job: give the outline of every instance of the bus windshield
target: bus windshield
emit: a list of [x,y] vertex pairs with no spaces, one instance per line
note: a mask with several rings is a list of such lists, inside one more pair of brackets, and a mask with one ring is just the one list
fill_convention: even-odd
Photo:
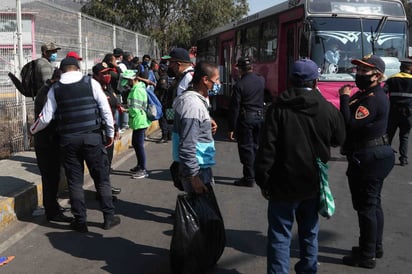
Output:
[[352,59],[356,59],[372,53],[372,42],[374,39],[374,54],[379,55],[386,62],[386,69],[385,74],[390,75],[397,72],[399,68],[398,58],[402,58],[406,56],[406,39],[407,27],[406,22],[396,21],[386,21],[382,26],[381,30],[376,33],[380,20],[376,19],[354,18],[310,18],[311,39],[310,44],[311,58],[318,64],[321,69],[321,75],[320,80],[329,81],[354,81],[354,65],[350,63]]

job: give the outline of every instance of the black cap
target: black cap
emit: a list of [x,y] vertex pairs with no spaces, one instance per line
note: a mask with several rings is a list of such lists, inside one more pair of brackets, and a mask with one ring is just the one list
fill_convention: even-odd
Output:
[[116,57],[122,56],[124,53],[124,51],[120,48],[117,48],[113,49],[113,55]]
[[408,66],[412,66],[412,59],[408,58],[404,58],[399,60],[401,64]]
[[175,48],[168,55],[161,57],[161,59],[166,60],[176,61],[188,63],[191,63],[191,59],[190,58],[189,53],[186,49],[182,48]]
[[98,63],[92,68],[93,74],[97,75],[101,72],[105,72],[109,70],[111,70],[105,62],[101,62],[103,63]]
[[60,69],[61,69],[66,66],[73,65],[80,69],[80,67],[77,59],[72,57],[66,57],[68,58],[64,58],[60,63]]
[[363,65],[368,67],[375,68],[381,72],[384,73],[385,71],[385,64],[384,62],[379,56],[370,54],[365,56],[361,59],[355,59],[351,61],[352,64],[357,65]]
[[249,58],[247,57],[240,57],[237,62],[236,65],[238,67],[243,67],[248,66],[252,64]]

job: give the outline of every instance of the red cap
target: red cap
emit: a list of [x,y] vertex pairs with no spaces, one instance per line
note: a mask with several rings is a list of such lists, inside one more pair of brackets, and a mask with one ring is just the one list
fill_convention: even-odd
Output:
[[72,51],[71,51],[67,53],[66,58],[71,57],[76,59],[80,61],[84,59],[83,58],[79,56],[76,52]]

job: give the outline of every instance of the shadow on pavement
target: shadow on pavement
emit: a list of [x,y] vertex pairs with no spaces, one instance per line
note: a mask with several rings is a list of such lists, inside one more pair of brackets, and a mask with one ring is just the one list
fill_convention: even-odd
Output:
[[[76,257],[89,260],[103,261],[107,264],[100,268],[111,274],[149,274],[162,273],[166,274],[170,273],[169,267],[168,250],[161,248],[138,244],[121,237],[104,237],[102,234],[89,232],[90,233],[64,232],[51,232],[46,234],[53,247],[64,252]],[[74,273],[85,273],[86,269],[81,269],[81,263],[77,266],[73,265],[69,266]]]

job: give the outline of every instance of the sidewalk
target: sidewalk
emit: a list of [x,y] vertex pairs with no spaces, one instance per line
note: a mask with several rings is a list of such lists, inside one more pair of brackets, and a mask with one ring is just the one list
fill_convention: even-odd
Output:
[[[0,160],[0,231],[7,227],[21,217],[30,215],[36,209],[42,206],[42,186],[40,173],[37,166],[35,153],[33,149],[30,151],[20,152],[8,159]],[[127,130],[121,135],[121,139],[115,142],[113,162],[116,160],[116,156],[127,150],[131,144],[132,130]],[[147,129],[147,135],[152,135],[159,129],[157,121]],[[85,173],[87,174],[87,168]]]

